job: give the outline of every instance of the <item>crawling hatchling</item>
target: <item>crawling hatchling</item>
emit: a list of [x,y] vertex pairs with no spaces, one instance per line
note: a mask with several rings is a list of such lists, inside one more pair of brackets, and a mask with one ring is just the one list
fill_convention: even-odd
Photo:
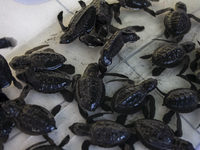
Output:
[[134,124],[134,127],[136,131],[136,135],[135,136],[137,137],[135,141],[136,142],[138,137],[138,139],[139,139],[143,145],[150,149],[155,150],[195,150],[191,142],[181,139],[175,136],[171,128],[164,123],[164,122],[154,119],[138,119],[140,120],[136,120]]
[[151,58],[152,60],[153,65],[159,66],[153,69],[152,74],[154,76],[158,76],[167,68],[172,68],[178,66],[179,64],[183,64],[183,67],[179,74],[183,74],[186,70],[188,67],[190,62],[190,58],[187,54],[195,49],[195,43],[189,41],[181,44],[172,43],[168,43],[164,44],[156,49],[152,54],[148,55],[141,56],[140,58],[144,59],[148,59]]
[[[36,47],[25,52],[25,54],[21,56],[16,56],[11,60],[9,64],[12,68],[13,69],[17,71],[17,70],[26,68],[27,67],[28,67],[35,71],[54,70],[55,70],[61,67],[65,66],[68,71],[69,74],[73,74],[75,71],[75,70],[74,66],[64,64],[67,59],[61,54],[57,53],[52,49],[51,48],[47,48],[44,47],[50,46],[48,45],[43,45]],[[45,48],[44,49],[41,48]]]
[[[112,23],[111,22],[113,17],[113,11],[114,13],[114,17],[117,17],[115,11],[114,7],[112,7],[116,4],[110,4],[108,3],[104,0],[94,0],[88,5],[91,5],[95,7],[96,9],[96,19],[93,32],[89,33],[90,34],[85,34],[79,37],[79,40],[89,46],[102,46],[105,44],[106,40],[106,36],[110,33],[114,34],[113,33],[119,29],[110,24]],[[86,7],[86,6],[85,2],[81,0],[79,2],[82,8]]]
[[60,38],[60,43],[63,44],[67,44],[72,42],[78,37],[91,32],[94,28],[95,23],[96,19],[96,9],[94,5],[80,5],[82,6],[81,10],[77,11],[73,17],[71,19],[67,27],[63,25],[63,14],[62,10],[58,15],[57,18],[61,28],[64,33]]
[[128,128],[127,128],[119,123],[113,121],[105,120],[100,120],[92,123],[75,123],[68,128],[75,134],[79,136],[89,136],[90,138],[90,140],[85,140],[82,145],[82,150],[89,150],[89,146],[92,145],[94,145],[105,148],[111,148],[109,147],[120,146],[123,150],[125,146],[129,147],[131,150],[132,145],[127,143],[127,146],[126,143],[131,136],[131,133]]
[[194,15],[192,14],[188,14],[187,12],[187,8],[185,3],[181,2],[177,2],[175,5],[175,9],[168,7],[170,8],[167,8],[156,11],[156,15],[162,14],[163,13],[167,11],[171,11],[165,16],[164,20],[165,30],[164,34],[166,38],[169,38],[171,35],[173,39],[174,37],[176,42],[177,42],[181,41],[186,33],[188,33],[191,28],[191,22],[190,17],[198,22],[200,22],[200,18],[198,18]]
[[199,101],[200,103],[200,98],[199,91],[194,84],[189,81],[186,77],[182,75],[177,75],[180,77],[184,79],[190,83],[191,87],[189,88],[180,88],[174,89],[166,93],[163,92],[157,88],[158,91],[164,96],[163,101],[163,105],[170,109],[163,117],[163,121],[167,124],[170,122],[172,117],[176,114],[177,120],[177,129],[174,133],[178,136],[182,136],[182,128],[181,119],[179,113],[189,113],[195,111],[195,110],[200,108]]
[[[106,109],[105,109],[107,112],[109,107],[111,111],[116,112],[123,115],[124,118],[128,116],[127,115],[136,113],[137,112],[141,110],[142,110],[145,118],[154,118],[155,112],[155,100],[153,96],[149,94],[152,91],[157,87],[157,80],[152,78],[148,78],[141,83],[137,85],[136,86],[132,80],[129,80],[129,84],[122,87],[117,90],[112,97],[113,98],[108,99],[102,104],[103,108],[106,106]],[[113,80],[116,81],[118,80]]]
[[100,53],[99,64],[101,73],[103,74],[107,71],[107,67],[112,64],[112,59],[119,53],[123,46],[127,43],[133,43],[139,40],[140,38],[136,33],[144,30],[144,26],[130,26],[126,27],[116,31],[106,42],[101,49]]
[[52,113],[43,107],[42,107],[38,105],[25,104],[25,102],[19,99],[15,99],[17,100],[9,100],[5,102],[2,103],[1,107],[5,115],[5,117],[14,121],[17,128],[21,130],[23,132],[30,135],[43,135],[48,133],[56,129],[56,123],[54,117],[54,115],[56,115],[60,109],[60,107],[59,105],[55,107],[52,111]]
[[116,10],[115,14],[115,18],[118,23],[122,24],[121,20],[118,16],[120,15],[120,7],[123,7],[128,9],[139,10],[143,9],[146,12],[155,17],[156,15],[154,11],[149,8],[151,5],[152,7],[152,5],[151,1],[154,2],[158,2],[159,0],[118,0],[119,2],[120,3],[115,3],[114,6],[115,12]]
[[22,93],[21,94],[21,98],[23,99],[26,97],[30,90],[32,90],[32,89],[38,92],[45,93],[53,93],[60,92],[63,97],[66,101],[71,102],[73,99],[73,94],[66,88],[72,83],[71,78],[66,71],[61,69],[63,67],[61,67],[57,69],[52,71],[35,71],[30,68],[28,68],[17,70],[16,75],[17,78],[27,84]]
[[[103,77],[101,73],[100,75],[100,71],[99,64],[95,63],[90,63],[86,68],[83,74],[83,75],[78,74],[73,76],[73,82],[72,84],[74,96],[78,104],[80,113],[85,119],[86,117],[87,119],[88,115],[87,111],[95,111],[102,103],[105,99],[105,86],[103,82]],[[126,76],[115,73],[106,74],[108,75],[114,76],[112,75],[118,76],[123,78],[127,78]]]

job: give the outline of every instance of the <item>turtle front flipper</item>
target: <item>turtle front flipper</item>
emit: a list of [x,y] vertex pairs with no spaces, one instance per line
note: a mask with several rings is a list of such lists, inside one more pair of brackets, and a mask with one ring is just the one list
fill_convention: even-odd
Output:
[[90,147],[91,143],[89,140],[85,140],[82,145],[82,150],[89,150],[89,145]]
[[119,19],[120,13],[120,9],[121,5],[118,3],[114,4],[112,6],[114,14],[114,18],[116,21],[117,22],[120,24],[122,24],[122,22],[120,18]]
[[174,133],[176,136],[181,137],[183,135],[182,130],[182,126],[181,119],[179,113],[176,113],[177,121],[177,129]]
[[143,10],[151,15],[155,17],[156,15],[156,13],[152,10],[148,8],[144,8]]
[[69,27],[65,27],[63,23],[63,11],[62,11],[58,14],[57,18],[63,32],[65,32],[68,28]]
[[148,54],[150,55],[146,55],[139,57],[142,59],[148,59],[152,57],[152,54]]
[[84,1],[80,0],[81,1],[78,1],[81,7],[84,8],[86,7],[86,3]]
[[181,75],[182,74],[186,71],[189,65],[190,61],[190,58],[187,54],[185,57],[184,55],[183,62],[183,67],[179,74]]
[[171,120],[173,116],[175,113],[173,110],[170,110],[170,111],[166,113],[163,117],[163,119],[162,119],[164,123],[168,124]]
[[57,115],[61,108],[61,105],[56,105],[53,109],[52,107],[51,113],[55,116]]
[[196,77],[195,75],[191,74],[187,74],[185,75],[187,79],[191,82],[199,84],[199,82]]
[[200,18],[199,18],[192,14],[188,14],[188,17],[191,18],[200,23]]
[[65,101],[70,102],[72,102],[74,97],[72,92],[66,89],[65,90],[61,90],[60,92],[63,97]]
[[41,45],[39,46],[38,46],[26,51],[25,54],[25,55],[29,54],[33,54],[32,53],[41,49],[50,45]]
[[67,74],[71,74],[70,75],[75,73],[75,67],[73,65],[69,64],[64,64],[56,70],[59,70],[57,71],[66,72]]
[[152,74],[154,76],[159,76],[166,68],[161,67],[157,67],[153,69]]
[[174,9],[169,7],[169,8],[162,9],[155,12],[156,15],[159,15],[168,11],[172,11],[170,12],[174,11]]

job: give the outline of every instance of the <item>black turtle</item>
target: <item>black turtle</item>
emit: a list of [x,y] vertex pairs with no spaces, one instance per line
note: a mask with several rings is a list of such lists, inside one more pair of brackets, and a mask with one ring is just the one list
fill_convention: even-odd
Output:
[[164,123],[164,122],[154,119],[138,119],[140,120],[136,120],[134,124],[134,127],[136,131],[136,135],[135,136],[140,140],[143,145],[150,149],[155,150],[195,150],[193,146],[190,142],[183,139],[181,139],[175,136],[171,128]]
[[96,18],[96,10],[95,6],[91,5],[86,6],[86,5],[83,4],[81,10],[77,11],[69,23],[68,27],[65,27],[63,23],[63,14],[62,10],[58,15],[57,18],[62,30],[64,33],[60,38],[60,43],[62,44],[66,44],[70,43],[76,39],[78,37],[91,32],[93,29],[95,24]]
[[192,18],[198,22],[200,22],[200,19],[195,16],[192,14],[187,14],[187,9],[186,4],[185,4],[182,2],[177,2],[175,6],[175,9],[171,8],[162,9],[158,11],[156,11],[156,15],[162,14],[163,13],[167,11],[170,11],[165,17],[164,19],[165,31],[164,33],[166,38],[169,38],[171,35],[173,39],[174,37],[176,42],[177,42],[181,41],[186,33],[188,33],[191,27],[191,23],[190,18]]
[[101,49],[100,54],[99,62],[100,70],[102,74],[106,72],[107,71],[107,67],[112,64],[112,59],[119,53],[123,46],[127,43],[132,43],[137,42],[140,38],[136,33],[144,30],[144,26],[127,26],[127,27],[117,30],[106,42]]
[[65,70],[62,70],[62,67],[52,71],[35,71],[30,68],[26,68],[18,70],[17,69],[16,76],[17,78],[22,81],[26,83],[27,85],[28,86],[24,87],[23,91],[20,96],[20,97],[24,99],[26,97],[30,90],[34,89],[35,91],[43,93],[53,93],[60,92],[63,97],[66,101],[70,102],[73,100],[73,96],[72,92],[68,91],[67,88],[71,83],[71,77],[67,74]]
[[43,49],[41,49],[50,45],[42,45],[37,47],[36,47],[25,52],[25,55],[20,56],[16,56],[11,60],[9,64],[14,70],[23,69],[27,67],[28,67],[34,70],[35,71],[51,70],[55,70],[62,66],[65,66],[66,72],[67,70],[69,74],[73,74],[75,71],[75,70],[74,66],[65,64],[64,63],[66,60],[66,58],[62,55],[58,53],[56,53],[53,49],[49,48]]
[[90,140],[85,140],[82,144],[82,150],[89,150],[89,146],[92,145],[94,145],[105,148],[109,148],[112,147],[117,146],[121,147],[122,150],[124,150],[125,146],[128,150],[128,148],[131,150],[132,148],[132,144],[128,142],[131,141],[131,131],[119,122],[117,121],[103,120],[93,121],[93,118],[96,118],[96,115],[93,116],[90,116],[87,120],[88,123],[76,123],[72,124],[69,128],[75,135],[82,136],[89,136],[90,138]]
[[148,8],[153,5],[151,3],[150,1],[157,2],[160,0],[117,0],[120,2],[118,3],[113,4],[113,6],[115,10],[115,16],[114,16],[116,21],[121,24],[122,24],[120,17],[119,19],[120,11],[120,7],[123,7],[128,9],[139,10],[143,9],[146,12],[155,17],[156,15],[154,11]]
[[200,103],[199,105],[200,99],[199,90],[197,90],[196,86],[189,81],[188,80],[185,76],[181,75],[177,75],[180,77],[188,81],[191,85],[191,87],[189,88],[180,88],[174,89],[170,91],[167,93],[165,93],[161,91],[157,88],[158,91],[164,96],[163,101],[163,105],[170,109],[165,115],[164,114],[163,121],[167,124],[170,122],[172,117],[176,114],[177,120],[177,129],[174,133],[178,136],[182,136],[182,128],[181,121],[179,113],[189,113],[195,111],[195,110],[200,108]]
[[148,59],[151,58],[152,60],[153,65],[159,66],[153,69],[152,74],[153,76],[157,76],[161,74],[166,68],[172,68],[177,66],[182,63],[183,63],[183,67],[179,74],[181,74],[185,72],[185,71],[188,67],[190,62],[190,57],[186,54],[188,53],[195,49],[195,43],[191,42],[188,41],[181,44],[172,43],[168,44],[168,43],[161,46],[156,49],[153,53],[153,54],[141,56],[140,58],[144,59]]
[[[103,110],[104,108],[104,104],[106,109],[104,110],[108,111],[109,109],[107,108],[110,108],[111,111],[116,112],[123,115],[125,119],[125,117],[130,114],[133,114],[141,110],[142,110],[145,117],[146,118],[154,118],[155,112],[155,101],[152,95],[149,95],[148,93],[155,89],[157,85],[157,80],[152,78],[148,78],[141,83],[137,85],[134,84],[132,80],[132,82],[129,81],[129,84],[118,89],[110,99],[107,98],[103,105],[102,106]],[[113,80],[116,81],[118,80]]]
[[[73,76],[73,82],[72,84],[74,96],[78,104],[80,113],[84,118],[88,118],[88,114],[86,110],[91,111],[95,111],[102,103],[106,98],[105,93],[105,86],[103,82],[103,76],[102,74],[98,74],[100,73],[99,66],[97,63],[90,63],[86,68],[83,74],[83,75],[78,74]],[[118,76],[123,78],[127,78],[126,76],[115,73],[108,73],[105,75]]]

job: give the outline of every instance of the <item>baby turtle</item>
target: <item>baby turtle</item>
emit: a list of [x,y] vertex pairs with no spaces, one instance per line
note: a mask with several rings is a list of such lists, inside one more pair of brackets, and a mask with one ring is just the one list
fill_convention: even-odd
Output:
[[[92,63],[88,65],[84,72],[82,76],[79,74],[78,74],[73,77],[73,81],[72,85],[74,96],[78,104],[80,113],[84,118],[87,118],[88,116],[86,110],[91,111],[95,111],[102,103],[105,99],[105,86],[103,82],[103,77],[100,73],[99,75],[99,65],[96,63]],[[118,76],[123,78],[127,78],[126,76],[115,73],[108,73],[105,75]]]
[[21,98],[24,99],[27,95],[31,89],[33,89],[38,92],[47,93],[53,93],[60,92],[63,97],[66,101],[70,102],[73,100],[73,96],[72,92],[71,92],[66,89],[71,83],[71,77],[64,71],[59,69],[63,67],[61,67],[57,69],[52,71],[47,71],[37,72],[29,68],[22,69],[17,71],[16,73],[16,77],[20,80],[26,83],[27,83],[27,85],[24,89],[21,95]]
[[13,127],[15,126],[22,131],[27,134],[32,135],[41,135],[46,134],[50,132],[55,129],[56,129],[54,117],[60,110],[61,106],[59,105],[55,106],[52,110],[51,112],[50,112],[43,107],[37,105],[25,104],[24,100],[19,98],[18,98],[14,100],[9,100],[5,94],[1,92],[0,96],[1,100],[0,104],[0,130],[0,143],[5,143],[9,137],[10,132],[11,132]]
[[112,58],[114,58],[119,52],[126,43],[133,43],[139,40],[140,38],[135,32],[143,31],[144,29],[144,27],[142,26],[129,26],[124,28],[123,28],[115,32],[107,41],[103,46],[100,52],[99,64],[101,73],[104,74],[107,70],[107,66],[111,65],[112,63]]
[[151,58],[152,60],[153,65],[159,66],[153,69],[152,74],[154,76],[158,76],[167,68],[172,68],[177,66],[182,63],[183,65],[183,67],[179,74],[181,74],[185,72],[189,65],[190,61],[190,59],[188,55],[186,54],[188,53],[195,49],[195,43],[191,42],[185,42],[181,44],[169,43],[171,44],[165,44],[157,48],[153,53],[153,54],[141,56],[140,58],[144,59],[148,59]]
[[90,138],[90,140],[85,140],[82,145],[82,150],[89,150],[89,146],[92,145],[94,145],[106,148],[114,147],[115,146],[119,146],[123,149],[125,146],[125,145],[131,149],[132,145],[126,142],[130,139],[131,135],[131,133],[128,128],[127,128],[119,123],[113,121],[105,120],[100,120],[90,123],[75,123],[68,128],[75,134],[79,136],[89,136]]
[[[113,11],[115,12],[115,10],[113,6],[115,4],[109,4],[104,0],[94,0],[88,5],[93,5],[96,9],[96,19],[94,31],[89,34],[85,34],[85,35],[79,37],[79,40],[89,46],[102,46],[105,44],[106,40],[106,38],[105,38],[109,33],[113,33],[119,29],[110,24],[112,23],[111,22],[113,17]],[[86,7],[86,5],[83,1],[79,1],[80,4],[82,8]],[[115,15],[116,13],[114,13],[114,17]]]
[[114,6],[116,11],[116,15],[115,19],[118,23],[122,24],[120,18],[118,17],[120,14],[120,7],[123,7],[129,9],[140,10],[142,9],[151,15],[155,17],[156,15],[154,11],[148,8],[153,5],[151,3],[150,1],[157,2],[160,0],[118,0],[119,2],[118,4],[117,2]]
[[[152,78],[150,78],[137,85],[133,85],[135,84],[133,82],[125,86],[124,86],[116,91],[110,101],[110,110],[122,114],[126,117],[125,115],[132,114],[133,114],[141,110],[142,110],[145,117],[146,118],[154,118],[155,112],[155,101],[153,97],[153,96],[147,94],[156,88],[157,84],[157,80]],[[104,103],[108,104],[105,100]],[[107,105],[106,109],[108,107]],[[149,106],[149,110],[148,108]]]
[[[28,150],[65,150],[63,149],[61,148],[66,145],[69,141],[70,138],[68,134],[61,142],[61,143],[57,146],[51,138],[47,135],[43,135],[43,137],[47,140],[45,141],[39,142],[25,149]],[[46,143],[47,142],[51,145],[41,145],[45,143]]]
[[[34,70],[34,71],[53,70],[54,70],[64,65],[64,63],[66,60],[66,58],[62,55],[58,53],[56,53],[53,49],[47,48],[43,50],[39,50],[50,45],[42,45],[37,47],[36,47],[27,51],[26,51],[25,55],[19,56],[14,57],[10,62],[9,65],[15,70],[19,69],[23,69],[26,67],[28,67]],[[71,64],[71,68],[69,64],[68,67],[69,65],[68,71],[74,73],[75,71],[74,65],[73,67]]]
[[52,113],[50,112],[46,109],[45,108],[38,105],[25,104],[25,102],[18,99],[14,100],[9,100],[3,103],[1,106],[6,118],[10,119],[14,121],[17,128],[21,130],[23,132],[30,135],[43,135],[48,133],[56,129],[55,121],[54,116],[58,113],[60,109],[60,105],[56,106],[53,110],[52,108]]
[[163,105],[170,109],[170,111],[165,114],[163,118],[163,120],[167,125],[170,121],[174,114],[176,114],[177,118],[177,131],[175,132],[177,136],[182,136],[182,132],[181,121],[179,114],[180,113],[189,113],[194,111],[195,110],[200,108],[200,103],[199,105],[200,99],[199,90],[197,90],[196,86],[189,81],[187,79],[185,76],[181,75],[178,75],[182,78],[186,80],[191,84],[191,87],[189,88],[179,88],[169,91],[167,94],[161,91],[157,88],[157,89],[164,97],[163,101]]
[[17,88],[22,89],[22,87],[21,83],[20,83],[14,78],[12,74],[9,66],[5,58],[0,54],[0,69],[1,67],[0,72],[0,89],[5,88],[11,85],[12,80],[14,84]]
[[68,26],[69,27],[65,27],[63,23],[63,14],[62,10],[58,15],[57,18],[62,30],[64,33],[60,38],[60,43],[62,44],[66,44],[70,43],[76,39],[78,37],[87,33],[91,32],[94,27],[96,19],[96,10],[95,6],[91,5],[85,6],[86,5],[82,5],[82,9],[77,12],[76,13],[71,20]]
[[167,11],[171,11],[165,16],[164,20],[165,30],[164,34],[166,38],[169,38],[171,35],[173,39],[174,37],[176,42],[177,42],[181,41],[186,33],[188,33],[191,27],[191,23],[190,18],[192,18],[198,22],[200,22],[200,19],[195,16],[192,14],[187,14],[187,9],[186,4],[185,4],[182,2],[177,2],[175,6],[175,9],[171,8],[167,8],[156,11],[156,15],[162,14],[163,13]]
[[74,76],[72,85],[74,93],[74,96],[78,104],[80,112],[85,119],[88,116],[85,110],[93,111],[99,107],[101,103],[102,103],[105,96],[105,86],[102,80],[102,78],[103,77],[99,76],[99,65],[96,63],[92,63],[88,65],[84,72],[82,76],[79,74]]
[[[109,4],[104,0],[94,0],[88,5],[93,5],[96,9],[96,18],[95,27],[95,31],[99,36],[106,37],[107,35],[110,31],[110,28],[112,33],[114,29],[115,31],[117,28],[111,25],[111,23],[113,16],[113,11],[115,12],[115,10],[113,10],[113,5],[114,4]],[[86,7],[86,5],[82,0],[78,2],[80,3],[82,7]]]
[[[155,150],[195,150],[193,146],[190,142],[179,138],[175,136],[174,135],[171,128],[164,123],[158,120],[154,119],[138,119],[140,120],[136,120],[134,124],[134,127],[136,131],[136,135],[135,136],[141,141],[143,145],[150,149]],[[136,143],[137,138],[134,139],[136,139],[135,141]]]

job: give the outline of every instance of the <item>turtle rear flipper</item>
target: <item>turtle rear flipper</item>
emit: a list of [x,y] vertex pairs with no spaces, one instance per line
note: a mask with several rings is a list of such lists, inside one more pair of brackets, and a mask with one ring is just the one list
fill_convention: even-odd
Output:
[[151,15],[155,17],[156,15],[156,13],[152,10],[148,8],[146,8],[142,9]]

